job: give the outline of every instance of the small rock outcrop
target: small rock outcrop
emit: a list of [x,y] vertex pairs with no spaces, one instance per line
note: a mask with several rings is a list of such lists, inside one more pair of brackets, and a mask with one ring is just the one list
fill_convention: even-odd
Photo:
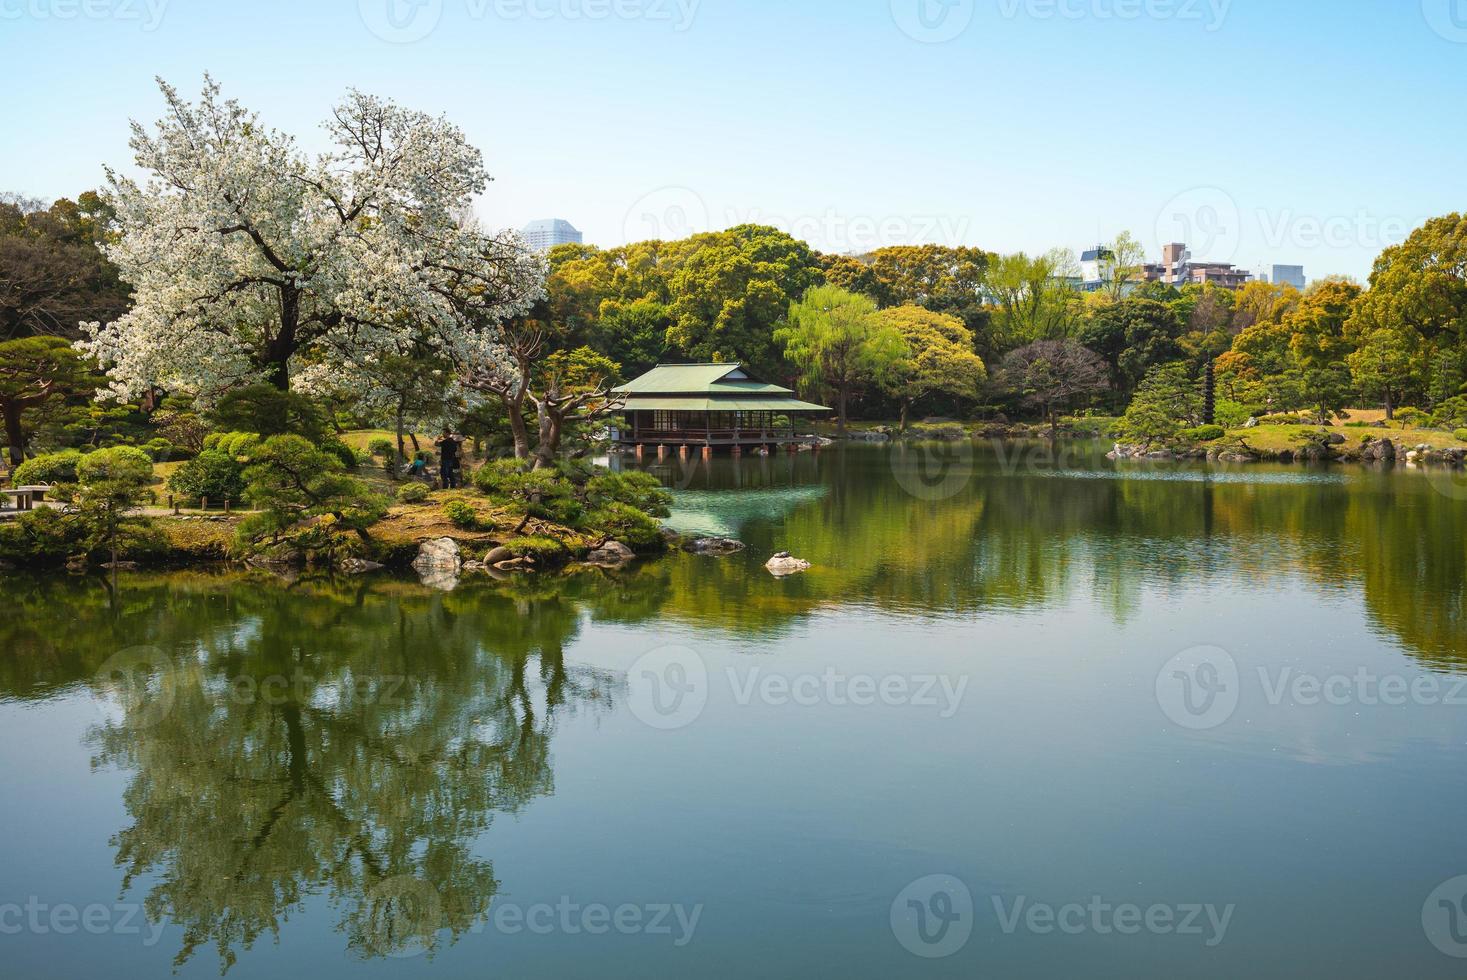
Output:
[[585,564],[606,568],[619,568],[634,560],[635,555],[630,548],[619,542],[609,541],[601,547],[587,555],[584,560]]
[[515,556],[514,553],[507,548],[502,546],[496,546],[488,551],[483,559],[483,563],[488,566],[494,566],[501,562],[512,560]]
[[348,558],[339,562],[336,567],[339,572],[346,575],[360,575],[382,569],[384,565],[360,558]]
[[1361,458],[1366,461],[1394,462],[1397,457],[1397,450],[1395,445],[1390,439],[1368,440],[1361,449]]
[[742,552],[746,546],[741,542],[732,539],[716,537],[694,539],[684,545],[684,550],[692,554],[708,556],[725,556]]
[[782,552],[773,556],[766,564],[766,569],[776,577],[784,577],[807,571],[812,567],[810,562],[794,557],[787,552]]

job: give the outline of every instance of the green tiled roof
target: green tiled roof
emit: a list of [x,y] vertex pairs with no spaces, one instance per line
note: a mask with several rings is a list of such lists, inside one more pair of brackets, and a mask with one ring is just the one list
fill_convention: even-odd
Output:
[[614,391],[628,396],[627,411],[733,411],[822,412],[830,409],[799,400],[790,389],[751,378],[739,364],[717,364],[661,365]]
[[774,412],[778,413],[829,412],[829,408],[802,401],[792,396],[784,397],[703,398],[694,396],[676,397],[633,396],[628,397],[623,411],[743,412]]

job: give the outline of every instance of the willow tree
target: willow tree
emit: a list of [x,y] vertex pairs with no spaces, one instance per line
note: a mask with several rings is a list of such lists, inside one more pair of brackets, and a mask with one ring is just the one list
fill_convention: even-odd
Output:
[[313,157],[300,151],[291,137],[268,127],[206,77],[202,98],[194,105],[159,80],[168,111],[152,133],[134,121],[130,143],[138,167],[150,176],[142,185],[109,169],[106,200],[115,209],[117,236],[105,251],[134,292],[134,309],[108,324],[86,324],[89,349],[108,370],[116,397],[134,396],[153,385],[209,397],[241,384],[265,380],[285,390],[300,366],[395,349],[423,332],[434,346],[450,353],[493,344],[493,334],[464,330],[465,323],[493,324],[526,308],[542,291],[543,266],[512,233],[488,235],[460,220],[489,180],[479,151],[449,122],[352,90],[323,124],[334,149]]
[[874,300],[834,286],[817,286],[806,292],[802,300],[790,308],[787,325],[774,332],[776,341],[783,345],[786,358],[799,368],[806,386],[832,391],[837,403],[839,432],[846,432],[850,396],[864,384],[884,382],[908,353],[899,331],[879,318]]

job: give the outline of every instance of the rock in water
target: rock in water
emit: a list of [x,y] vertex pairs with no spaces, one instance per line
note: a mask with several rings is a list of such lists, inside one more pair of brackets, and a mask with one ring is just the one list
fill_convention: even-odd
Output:
[[597,550],[589,554],[585,559],[586,564],[609,568],[618,568],[632,561],[635,557],[634,553],[627,547],[619,542],[610,541]]
[[382,569],[384,566],[378,563],[359,558],[348,558],[338,563],[337,570],[345,575],[359,575]]
[[772,557],[766,564],[766,569],[776,577],[784,577],[807,571],[812,567],[810,562],[793,557],[787,552],[782,552]]
[[745,545],[741,542],[732,539],[716,538],[699,538],[685,545],[685,550],[693,554],[715,556],[722,556],[734,554],[745,550]]

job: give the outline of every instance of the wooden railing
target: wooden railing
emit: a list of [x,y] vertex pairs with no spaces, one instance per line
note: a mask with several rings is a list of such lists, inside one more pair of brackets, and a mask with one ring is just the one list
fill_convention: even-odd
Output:
[[618,431],[618,440],[624,443],[646,442],[651,443],[773,443],[788,440],[793,437],[793,429],[727,428],[680,428],[676,429],[623,429]]

